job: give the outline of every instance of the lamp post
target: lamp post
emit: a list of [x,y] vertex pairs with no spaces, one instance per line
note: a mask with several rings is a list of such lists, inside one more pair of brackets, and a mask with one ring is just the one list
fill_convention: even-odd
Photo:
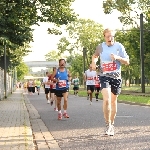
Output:
[[4,98],[7,98],[7,70],[6,57],[6,43],[5,45],[6,41],[4,44]]
[[[83,48],[83,72],[84,74],[86,70],[85,69],[85,60],[86,52],[86,48]],[[84,82],[84,89],[86,89],[86,85],[84,80],[83,84]]]
[[140,17],[140,51],[141,65],[141,83],[142,93],[145,93],[145,80],[144,65],[144,40],[143,35],[144,31],[143,27],[144,29],[143,24],[143,15],[141,12]]

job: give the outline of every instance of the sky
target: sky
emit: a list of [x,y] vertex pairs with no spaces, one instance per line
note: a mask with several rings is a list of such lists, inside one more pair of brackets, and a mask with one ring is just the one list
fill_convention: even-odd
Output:
[[[79,15],[79,17],[85,19],[90,19],[103,25],[104,28],[119,29],[123,28],[122,27],[122,25],[118,19],[119,13],[117,12],[113,12],[112,14],[108,15],[104,14],[103,11],[102,4],[102,0],[75,0],[75,1],[72,5],[72,7],[77,15],[78,13]],[[50,23],[41,23],[40,26],[34,26],[33,38],[34,42],[30,43],[31,48],[32,52],[29,53],[29,55],[24,57],[24,61],[45,61],[45,54],[52,50],[56,50],[57,48],[57,44],[62,36],[63,35],[58,36],[56,35],[52,35],[48,34],[47,30],[50,25]]]

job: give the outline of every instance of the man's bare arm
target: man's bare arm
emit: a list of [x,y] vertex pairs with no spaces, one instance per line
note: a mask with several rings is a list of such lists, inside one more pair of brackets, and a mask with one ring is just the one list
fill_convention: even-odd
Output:
[[96,64],[97,60],[100,55],[101,47],[101,45],[99,45],[99,47],[98,45],[95,51],[95,52],[92,57],[92,67],[95,71],[96,67]]
[[68,81],[72,81],[70,80],[72,79],[70,71],[68,71]]
[[86,73],[82,76],[84,77],[84,81],[88,80],[87,79]]
[[51,81],[56,82],[58,82],[58,79],[55,78],[56,74],[56,70],[54,70],[51,76]]

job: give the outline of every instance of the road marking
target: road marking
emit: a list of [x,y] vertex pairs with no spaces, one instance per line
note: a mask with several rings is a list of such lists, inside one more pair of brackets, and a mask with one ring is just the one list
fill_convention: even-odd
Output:
[[134,116],[115,116],[117,117],[126,118],[130,118]]

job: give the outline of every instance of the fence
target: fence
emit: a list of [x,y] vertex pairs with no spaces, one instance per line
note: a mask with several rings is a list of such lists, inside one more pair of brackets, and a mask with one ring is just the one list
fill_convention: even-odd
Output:
[[7,72],[6,79],[6,90],[5,92],[4,79],[4,70],[0,68],[0,100],[1,100],[5,97],[5,93],[6,91],[6,96],[8,96],[11,92],[15,90],[15,86],[14,82],[15,80],[14,79],[14,75],[12,74],[8,74]]

